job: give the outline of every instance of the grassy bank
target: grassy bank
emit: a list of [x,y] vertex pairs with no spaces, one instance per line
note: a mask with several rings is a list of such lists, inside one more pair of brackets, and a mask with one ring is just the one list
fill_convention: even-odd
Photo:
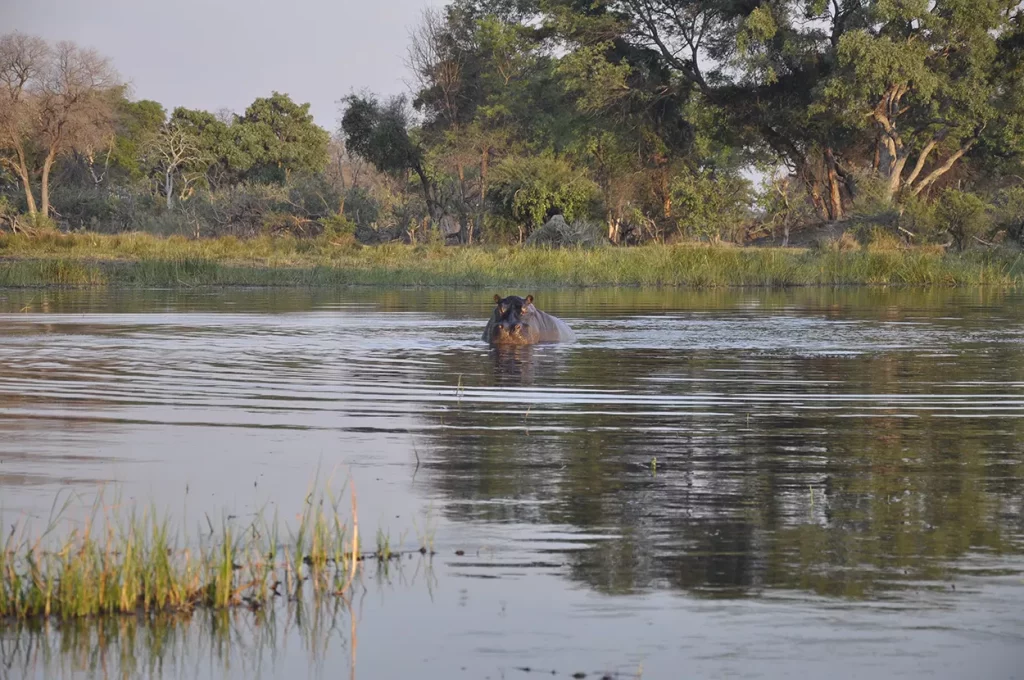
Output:
[[[53,617],[67,619],[90,616],[167,612],[190,612],[198,608],[223,609],[241,606],[257,609],[269,605],[274,597],[343,597],[357,577],[361,562],[368,558],[387,561],[397,556],[385,536],[378,534],[376,551],[361,554],[357,509],[353,496],[351,515],[343,516],[337,497],[328,490],[309,494],[297,526],[281,535],[276,524],[260,516],[244,526],[226,520],[217,529],[207,516],[198,535],[190,541],[172,532],[169,520],[152,509],[124,511],[118,503],[109,507],[98,501],[90,519],[60,541],[50,539],[58,520],[35,536],[24,527],[14,526],[0,550],[0,619],[30,620]],[[421,552],[427,552],[425,536]]]
[[386,245],[377,247],[337,246],[325,240],[281,238],[192,240],[141,235],[52,234],[35,237],[0,235],[0,287],[69,286],[166,287],[221,286],[331,286],[350,285],[547,287],[596,285],[718,287],[736,286],[765,287],[820,285],[980,285],[1015,286],[1024,282],[1024,255],[1008,249],[952,254],[929,249],[878,250],[818,250],[687,245],[571,250]]

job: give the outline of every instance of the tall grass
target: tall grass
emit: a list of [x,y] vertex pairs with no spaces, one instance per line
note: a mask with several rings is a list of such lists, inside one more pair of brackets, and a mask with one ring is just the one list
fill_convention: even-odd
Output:
[[349,245],[339,246],[325,239],[263,238],[244,240],[233,238],[190,240],[179,237],[163,238],[141,235],[54,234],[35,237],[0,235],[0,287],[52,286],[186,287],[201,286],[294,286],[321,287],[346,285],[558,287],[577,286],[780,287],[818,285],[889,285],[934,286],[975,285],[1014,286],[1024,283],[1024,255],[1009,248],[955,254],[929,249],[882,250],[878,249],[820,250],[710,246],[691,244],[615,248],[548,250],[544,249],[386,245],[370,248]]
[[269,524],[260,512],[250,524],[241,528],[226,519],[217,530],[207,518],[208,533],[202,533],[193,541],[186,541],[171,528],[170,520],[151,507],[119,516],[98,499],[86,521],[59,541],[50,539],[68,506],[56,512],[44,531],[33,538],[24,524],[11,530],[0,550],[0,618],[23,620],[56,617],[61,619],[135,613],[191,612],[197,608],[224,609],[240,606],[260,609],[276,596],[298,597],[304,587],[317,596],[343,596],[356,579],[361,559],[355,495],[347,518],[340,509],[340,496],[328,488],[309,492],[297,527],[286,544],[279,543],[276,519]]

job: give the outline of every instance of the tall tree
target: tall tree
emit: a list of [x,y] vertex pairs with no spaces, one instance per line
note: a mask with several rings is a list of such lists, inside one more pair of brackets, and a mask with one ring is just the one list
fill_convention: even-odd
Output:
[[261,181],[285,182],[293,172],[321,172],[326,166],[329,159],[328,148],[331,137],[327,131],[315,124],[309,110],[310,104],[296,104],[287,95],[274,92],[270,97],[256,99],[233,125],[243,148],[247,151],[253,162],[249,175]]
[[37,173],[40,178],[40,199],[37,210],[44,215],[49,214],[50,176],[56,158],[78,147],[88,147],[111,135],[115,122],[114,112],[121,86],[120,79],[107,60],[93,50],[83,49],[69,42],[61,42],[52,48],[37,38],[14,33],[0,38],[0,82],[3,86],[0,119],[4,162],[13,168],[23,184],[29,214],[35,214],[37,207],[33,194],[32,179]]
[[[873,136],[873,170],[886,180],[886,193],[890,198],[905,189],[916,195],[929,188],[966,156],[987,132],[997,134],[1024,127],[1024,113],[1020,106],[1024,72],[1012,53],[1019,49],[1021,6],[1016,0],[938,0],[928,3],[869,3],[868,25],[840,36],[836,50],[840,68],[826,84],[824,103],[848,114],[848,124]],[[1024,153],[1024,148],[1018,140],[1015,151]]]
[[428,174],[424,161],[422,148],[410,137],[408,116],[405,97],[395,97],[386,102],[382,103],[372,96],[350,95],[343,100],[345,108],[341,122],[341,130],[345,138],[346,147],[371,163],[381,172],[397,176],[413,171],[419,179],[427,209],[433,219],[439,219],[440,213],[437,204],[435,186]]
[[39,82],[47,69],[52,56],[50,48],[42,39],[13,32],[0,38],[0,112],[0,161],[17,176],[24,190],[28,212],[33,215],[38,211],[32,185],[34,167],[33,162],[36,108],[38,104],[34,95]]

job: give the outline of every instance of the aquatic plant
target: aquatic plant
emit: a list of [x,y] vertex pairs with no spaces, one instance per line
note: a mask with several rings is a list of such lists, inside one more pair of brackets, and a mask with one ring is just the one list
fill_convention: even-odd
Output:
[[259,610],[277,596],[298,597],[303,590],[315,597],[343,597],[357,578],[361,562],[370,558],[389,560],[402,554],[392,549],[387,534],[378,533],[378,553],[363,555],[359,548],[359,526],[355,492],[350,490],[351,512],[346,517],[341,508],[341,495],[329,486],[309,492],[290,541],[280,545],[276,518],[268,523],[262,511],[245,527],[226,518],[217,529],[207,516],[206,529],[190,542],[173,530],[170,519],[152,507],[117,514],[118,503],[107,505],[101,495],[92,507],[88,519],[71,530],[63,540],[52,539],[58,526],[65,523],[70,500],[55,510],[42,533],[32,536],[26,523],[15,524],[0,549],[0,618],[25,619],[56,617],[64,619],[88,616],[192,611],[198,608],[221,609],[243,606]]

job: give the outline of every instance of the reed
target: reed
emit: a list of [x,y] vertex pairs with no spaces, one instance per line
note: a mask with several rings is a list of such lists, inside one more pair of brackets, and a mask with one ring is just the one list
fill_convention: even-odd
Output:
[[893,250],[866,248],[846,250],[713,246],[697,244],[651,245],[641,247],[550,250],[513,247],[454,247],[390,244],[374,247],[335,244],[326,239],[262,238],[243,240],[232,238],[189,240],[180,237],[162,238],[141,234],[110,235],[57,233],[40,236],[0,235],[0,287],[65,286],[166,287],[229,286],[284,286],[325,287],[351,285],[428,286],[578,287],[582,286],[769,287],[861,285],[916,286],[1016,286],[1024,282],[1024,256],[1017,250],[1002,248],[956,254],[929,248]]
[[[298,525],[290,530],[291,541],[279,544],[276,518],[268,523],[262,511],[245,527],[225,519],[217,529],[207,518],[208,530],[189,542],[173,529],[170,519],[151,507],[119,514],[99,498],[86,519],[59,541],[52,538],[67,512],[68,502],[54,512],[42,533],[31,535],[26,524],[15,525],[0,549],[0,619],[30,620],[54,617],[62,619],[110,615],[190,612],[198,608],[220,610],[243,606],[259,610],[277,596],[298,597],[303,591],[316,597],[342,597],[358,577],[359,564],[367,558],[386,559],[399,555],[388,548],[387,555],[363,555],[359,548],[358,517],[354,493],[350,515],[342,513],[341,496],[329,487],[308,493]],[[377,542],[388,540],[383,533]]]

